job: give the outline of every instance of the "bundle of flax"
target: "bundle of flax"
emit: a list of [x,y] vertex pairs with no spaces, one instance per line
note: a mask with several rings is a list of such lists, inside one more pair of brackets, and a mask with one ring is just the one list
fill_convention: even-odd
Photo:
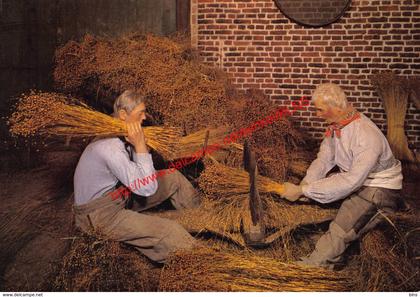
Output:
[[[31,92],[30,94],[22,95],[14,111],[9,119],[10,130],[13,135],[27,136],[31,136],[36,134],[44,136],[62,136],[85,137],[94,136],[107,137],[112,136],[127,135],[126,123],[118,119],[94,110],[82,102],[78,100],[70,98],[62,94],[52,93]],[[175,150],[175,145],[180,137],[180,130],[176,128],[164,127],[144,127],[144,133],[147,140],[147,145],[154,149],[166,158],[172,158],[172,155]]]
[[404,123],[406,114],[408,98],[410,92],[410,88],[407,79],[398,76],[391,72],[386,72],[375,75],[371,80],[376,88],[379,95],[382,99],[387,116],[387,138],[394,154],[397,159],[403,159],[413,162],[417,161],[413,153],[409,148],[407,138],[404,131]]
[[[202,173],[199,180],[201,188],[219,196],[218,193],[227,198],[232,195],[234,196],[249,193],[250,185],[249,178],[249,174],[245,171],[241,169],[226,166],[218,162],[210,156],[208,162],[206,162],[206,168]],[[271,193],[281,195],[284,191],[284,185],[266,177],[258,175],[257,180],[260,193]]]
[[191,134],[185,136],[181,138],[177,144],[176,153],[175,151],[174,155],[178,159],[187,157],[191,157],[198,153],[203,153],[203,147],[207,137],[207,145],[206,152],[210,154],[224,146],[223,141],[227,134],[230,128],[224,126],[216,128],[204,129]]
[[[201,174],[199,180],[199,187],[203,192],[207,200],[212,201],[211,205],[212,210],[211,213],[215,220],[227,233],[240,231],[241,221],[249,221],[250,210],[249,209],[249,194],[250,186],[248,173],[241,169],[229,167],[215,161],[209,156],[205,162],[205,169]],[[258,187],[262,200],[264,212],[264,222],[266,226],[283,230],[287,233],[301,225],[321,223],[332,219],[336,213],[335,209],[322,208],[316,205],[304,204],[292,204],[282,199],[276,199],[270,194],[282,194],[284,190],[284,185],[263,176],[257,176]]]
[[170,258],[161,273],[159,291],[260,291],[292,291],[296,292],[313,291],[349,291],[349,281],[346,274],[317,268],[311,268],[290,264],[282,263],[275,259],[260,257],[253,254],[242,254],[206,248],[202,248],[191,251],[177,253]]

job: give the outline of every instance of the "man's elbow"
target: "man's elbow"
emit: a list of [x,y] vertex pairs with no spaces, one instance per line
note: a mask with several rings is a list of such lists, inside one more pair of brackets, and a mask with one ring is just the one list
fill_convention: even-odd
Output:
[[158,180],[154,181],[151,185],[150,193],[149,196],[153,195],[157,192],[158,188],[158,181],[156,181]]
[[341,193],[333,192],[310,192],[312,193],[305,192],[307,193],[304,192],[305,197],[309,198],[319,203],[323,204],[327,204],[332,203],[338,200],[345,198]]
[[336,197],[326,196],[314,196],[312,197],[307,197],[319,203],[324,204],[328,204],[333,202],[339,199],[333,199]]

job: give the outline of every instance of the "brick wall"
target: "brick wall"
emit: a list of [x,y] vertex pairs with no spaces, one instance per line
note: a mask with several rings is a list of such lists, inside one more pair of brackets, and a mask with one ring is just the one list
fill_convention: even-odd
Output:
[[[316,85],[323,82],[335,82],[344,88],[350,102],[374,121],[386,133],[386,120],[381,101],[370,82],[370,75],[385,70],[393,70],[402,75],[412,76],[420,74],[420,0],[353,0],[349,9],[340,20],[333,24],[319,28],[304,27],[291,21],[283,15],[272,0],[191,0],[191,37],[192,45],[200,50],[205,61],[223,69],[230,74],[233,82],[240,89],[256,88],[262,90],[278,105],[289,105],[291,99],[295,99],[303,95],[309,95]],[[410,148],[420,151],[420,113],[410,102],[406,122],[406,132],[408,136]],[[324,129],[320,120],[315,118],[315,111],[311,108],[309,112],[302,112],[296,116],[297,124],[319,140],[322,136]]]

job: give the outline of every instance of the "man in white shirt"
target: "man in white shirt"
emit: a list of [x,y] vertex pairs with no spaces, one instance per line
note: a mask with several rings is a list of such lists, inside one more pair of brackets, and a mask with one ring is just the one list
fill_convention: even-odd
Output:
[[[169,199],[176,209],[193,208],[199,205],[199,198],[194,188],[184,176],[178,171],[161,174],[161,171],[156,172],[149,152],[141,125],[145,117],[146,108],[143,95],[131,90],[127,90],[117,98],[114,104],[114,116],[126,122],[128,130],[128,136],[124,138],[113,137],[94,140],[87,146],[82,155],[77,166],[74,177],[74,189],[75,203],[74,208],[76,225],[85,232],[95,232],[117,241],[122,241],[132,245],[152,260],[159,262],[164,262],[170,252],[180,249],[188,249],[193,246],[194,240],[188,232],[180,225],[173,221],[143,214],[138,212],[155,206]],[[140,196],[132,209],[128,208],[126,197],[119,193],[131,191]],[[132,186],[135,181],[142,181],[142,184],[137,183],[136,188]]]
[[[340,261],[345,250],[351,242],[373,228],[389,214],[395,211],[402,183],[401,162],[394,157],[387,140],[383,134],[373,122],[365,116],[356,111],[348,102],[344,91],[337,85],[329,83],[319,85],[311,97],[317,111],[317,115],[327,121],[330,125],[322,142],[317,157],[312,163],[300,185],[285,183],[285,192],[282,196],[290,201],[295,201],[303,196],[322,203],[329,203],[345,198],[335,218],[331,223],[328,230],[318,241],[315,249],[309,257],[305,257],[299,263],[309,265],[333,268],[336,263]],[[341,172],[328,176],[326,175],[336,164]]]

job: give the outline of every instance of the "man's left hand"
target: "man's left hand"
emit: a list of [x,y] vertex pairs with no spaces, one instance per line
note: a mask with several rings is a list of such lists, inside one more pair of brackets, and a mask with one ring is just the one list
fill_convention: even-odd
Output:
[[303,194],[301,185],[296,185],[292,183],[287,182],[285,183],[284,184],[284,193],[280,196],[283,198],[288,200],[292,202],[297,201]]

